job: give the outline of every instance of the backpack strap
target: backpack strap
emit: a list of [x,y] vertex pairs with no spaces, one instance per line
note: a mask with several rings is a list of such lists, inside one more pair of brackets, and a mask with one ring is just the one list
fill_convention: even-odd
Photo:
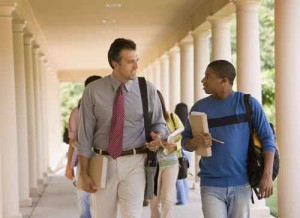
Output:
[[[148,109],[148,99],[147,88],[146,79],[143,77],[138,77],[139,85],[140,89],[141,97],[143,108],[144,125],[145,131],[145,138],[147,142],[150,142],[151,140],[150,131],[151,133],[151,124],[150,115]],[[150,151],[148,148],[147,151],[147,165],[150,166],[155,166],[156,168],[157,163],[156,152]]]
[[148,108],[148,101],[147,86],[146,81],[144,77],[138,77],[139,84],[141,96],[143,108],[144,125],[145,131],[145,137],[147,142],[151,141],[150,133],[151,131],[151,125]]
[[248,121],[252,119],[253,114],[252,109],[249,102],[250,94],[244,94],[244,102],[248,118]]
[[[253,114],[252,109],[249,102],[250,94],[244,94],[244,102],[246,110],[248,121],[248,123],[250,131],[250,136],[248,148],[249,149],[251,148],[255,150],[255,149],[253,145],[253,133],[252,122],[251,124]],[[251,201],[254,205],[254,201],[253,190],[258,197],[258,192],[256,188],[251,187],[253,191],[251,191]],[[254,152],[255,154],[255,151]]]
[[173,113],[170,113],[170,115],[175,131],[177,128],[176,124],[174,120]]

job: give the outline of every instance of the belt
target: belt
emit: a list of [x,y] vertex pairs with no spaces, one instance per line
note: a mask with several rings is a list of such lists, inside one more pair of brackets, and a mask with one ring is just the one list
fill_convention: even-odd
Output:
[[[137,154],[142,154],[147,152],[145,146],[140,147],[127,150],[122,151],[120,156],[125,156]],[[92,150],[96,153],[104,155],[110,155],[107,151],[103,151],[96,148],[95,148]]]

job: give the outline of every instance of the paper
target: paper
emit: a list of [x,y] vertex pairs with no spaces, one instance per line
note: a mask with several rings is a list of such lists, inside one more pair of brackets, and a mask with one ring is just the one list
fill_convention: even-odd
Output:
[[[189,114],[189,119],[192,131],[192,133],[194,137],[200,134],[207,133],[209,133],[208,123],[207,120],[207,116],[205,113],[201,112],[191,112],[190,116]],[[196,152],[196,154],[201,156],[208,157],[212,156],[212,154],[211,147],[206,148],[204,147],[198,147],[195,152]]]
[[[167,140],[168,143],[174,143],[178,142],[176,140],[176,138],[178,138],[184,130],[183,126],[182,128],[180,128],[171,133],[168,137]],[[168,155],[169,152],[168,149],[164,148],[163,153],[166,155]]]
[[[103,155],[94,155],[96,156],[92,156],[89,160],[89,165],[88,174],[93,180],[95,184],[97,189],[105,189],[106,185],[107,174],[108,162],[108,157]],[[79,177],[77,187],[78,189],[82,189],[82,180],[80,176]]]

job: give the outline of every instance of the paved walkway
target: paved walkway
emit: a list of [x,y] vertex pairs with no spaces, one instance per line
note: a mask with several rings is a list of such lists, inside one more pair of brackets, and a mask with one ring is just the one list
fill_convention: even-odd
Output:
[[[76,190],[70,181],[66,179],[63,175],[63,169],[59,173],[51,175],[46,179],[45,184],[43,188],[38,196],[33,197],[33,206],[21,208],[21,213],[23,214],[23,218],[79,218],[78,214]],[[174,206],[174,210],[175,218],[204,218],[201,209],[201,205],[200,194],[199,189],[195,190],[190,190],[190,200],[187,205],[179,206]],[[251,211],[251,218],[272,218],[272,216],[268,215],[268,210],[263,212],[264,215],[258,215],[259,211],[260,212],[259,208],[255,211]],[[143,208],[142,218],[150,218],[150,211],[149,206]]]
[[[21,208],[22,213],[24,218],[77,218],[79,213],[76,204],[76,191],[71,182],[70,182],[63,176],[61,171],[61,173],[49,176],[45,182],[46,184],[43,191],[40,195],[33,198],[34,206]],[[187,205],[179,206],[175,206],[175,218],[179,218],[186,217],[191,218],[195,217],[199,218],[203,218],[201,207],[200,197],[199,190],[191,190],[190,195],[190,201]],[[150,213],[149,206],[143,208],[142,218],[150,218]]]

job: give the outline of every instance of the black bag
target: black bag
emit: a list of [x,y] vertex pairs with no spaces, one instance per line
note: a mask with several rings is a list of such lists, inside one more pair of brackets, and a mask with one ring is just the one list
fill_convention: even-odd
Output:
[[[254,191],[258,198],[258,192],[257,188],[258,188],[260,180],[261,180],[264,168],[264,160],[263,153],[261,147],[260,141],[257,134],[256,130],[252,127],[252,123],[251,122],[253,113],[249,103],[249,99],[250,95],[245,93],[244,97],[244,101],[247,113],[248,119],[248,123],[250,130],[250,134],[248,150],[247,168],[248,174],[249,183],[251,187]],[[279,162],[280,164],[278,149],[276,148],[273,165],[273,172],[272,179],[275,180],[278,175],[279,171]],[[273,132],[275,138],[275,132],[273,126],[270,122],[270,126]]]
[[182,156],[178,158],[179,163],[179,167],[178,178],[177,178],[178,180],[187,178],[188,170],[189,166],[189,162],[187,158],[185,156],[182,150],[181,151]]
[[[155,177],[157,169],[157,157],[156,152],[151,151],[147,148],[147,159],[145,167],[146,175],[146,183],[144,199],[152,199],[154,196],[155,190],[155,186],[154,181],[155,183]],[[144,123],[145,133],[145,137],[147,142],[150,142],[151,140],[150,134],[151,130],[151,122],[150,117],[148,111],[148,103],[147,86],[146,81],[144,77],[140,77],[138,78],[140,90],[143,108]]]
[[[181,157],[178,157],[179,167],[178,178],[177,178],[178,180],[187,178],[188,168],[189,168],[189,164],[188,160],[185,156],[182,149],[181,150]],[[176,131],[176,128],[177,130],[176,124],[173,117],[173,113],[170,114],[173,125]]]

